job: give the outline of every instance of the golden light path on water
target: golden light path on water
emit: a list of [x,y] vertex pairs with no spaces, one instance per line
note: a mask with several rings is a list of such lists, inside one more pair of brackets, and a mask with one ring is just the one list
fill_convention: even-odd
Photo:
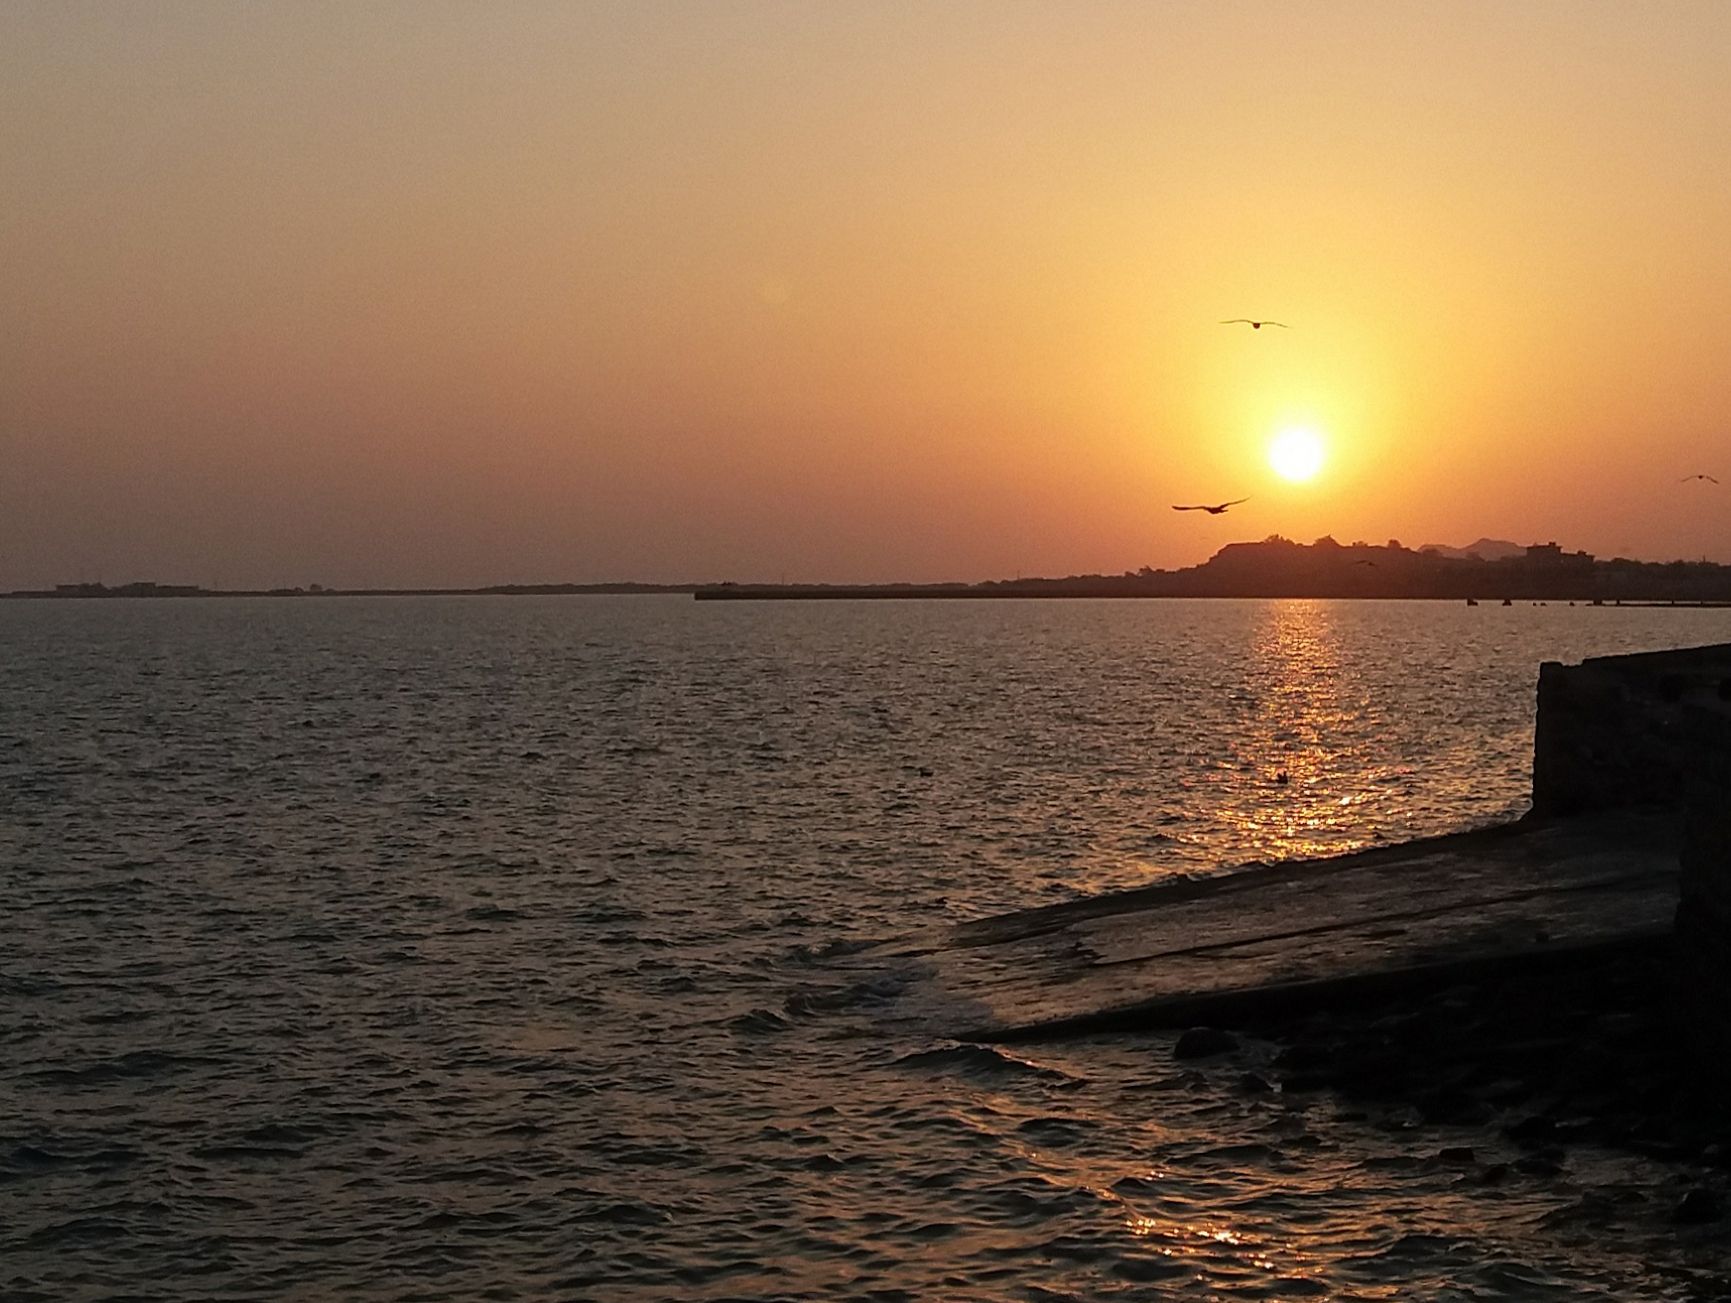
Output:
[[[1210,788],[1217,818],[1231,827],[1247,858],[1296,858],[1343,853],[1376,843],[1374,827],[1367,823],[1357,833],[1343,817],[1343,810],[1377,802],[1386,790],[1412,783],[1415,767],[1381,745],[1388,702],[1341,669],[1347,651],[1337,624],[1338,606],[1324,601],[1287,601],[1266,604],[1249,645],[1248,686],[1239,693],[1233,726],[1224,748],[1196,775],[1180,780],[1185,786]],[[1449,780],[1431,796],[1450,799]]]

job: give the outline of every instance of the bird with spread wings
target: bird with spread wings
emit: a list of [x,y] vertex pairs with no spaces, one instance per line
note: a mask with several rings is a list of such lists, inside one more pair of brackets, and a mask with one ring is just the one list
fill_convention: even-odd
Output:
[[1190,505],[1173,505],[1172,509],[1176,511],[1201,511],[1216,515],[1222,514],[1232,507],[1248,501],[1249,497],[1211,505],[1202,504]]
[[1681,483],[1698,480],[1710,482],[1716,485],[1720,483],[1718,479],[1712,475],[1704,473],[1697,473],[1682,477],[1679,481]]
[[1219,324],[1248,324],[1255,330],[1259,330],[1265,325],[1274,326],[1282,328],[1291,328],[1285,323],[1269,320],[1257,320],[1242,318],[1222,320]]

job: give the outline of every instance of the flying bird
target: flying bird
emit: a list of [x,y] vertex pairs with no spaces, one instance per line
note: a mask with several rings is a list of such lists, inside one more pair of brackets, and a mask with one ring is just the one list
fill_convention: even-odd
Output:
[[1193,505],[1173,505],[1172,509],[1176,511],[1202,511],[1215,515],[1222,514],[1231,507],[1250,500],[1245,498],[1212,505],[1197,504]]
[[1701,473],[1697,473],[1682,477],[1680,483],[1696,480],[1703,480],[1715,484],[1721,483],[1717,478],[1709,474]]
[[1265,325],[1276,326],[1282,328],[1291,328],[1284,323],[1270,320],[1255,320],[1242,318],[1223,320],[1218,324],[1248,324],[1257,331]]

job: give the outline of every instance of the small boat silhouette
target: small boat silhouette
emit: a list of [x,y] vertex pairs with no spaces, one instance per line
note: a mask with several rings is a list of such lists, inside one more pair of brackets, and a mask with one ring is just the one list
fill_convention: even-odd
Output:
[[1479,605],[1478,600],[1475,598],[1469,597],[1465,599],[1465,604],[1470,607],[1475,607]]

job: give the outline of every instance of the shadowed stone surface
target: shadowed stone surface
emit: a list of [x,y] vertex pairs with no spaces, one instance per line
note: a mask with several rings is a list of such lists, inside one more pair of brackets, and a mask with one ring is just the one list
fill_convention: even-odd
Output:
[[1731,718],[1731,645],[1589,659],[1572,667],[1549,661],[1540,667],[1534,762],[1534,811],[1544,815],[1566,815],[1637,806],[1681,809],[1709,758],[1726,754]]

